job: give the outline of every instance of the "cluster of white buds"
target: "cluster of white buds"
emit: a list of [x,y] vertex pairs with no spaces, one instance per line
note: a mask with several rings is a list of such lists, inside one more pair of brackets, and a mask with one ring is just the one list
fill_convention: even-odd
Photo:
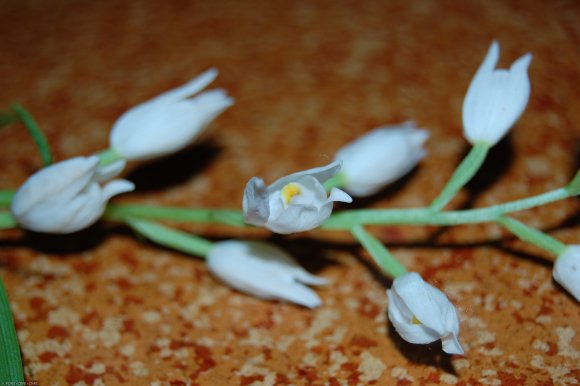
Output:
[[51,233],[72,233],[83,229],[93,224],[102,216],[108,200],[115,195],[133,190],[135,185],[125,180],[114,180],[102,186],[101,183],[121,173],[127,160],[144,160],[173,153],[191,144],[208,124],[223,111],[233,104],[233,99],[229,97],[225,91],[218,89],[201,93],[192,98],[216,78],[218,72],[214,69],[210,69],[186,84],[180,87],[162,94],[127,111],[114,124],[110,134],[111,147],[122,159],[110,165],[102,167],[98,156],[72,158],[49,166],[32,175],[16,192],[11,207],[13,217],[22,228],[38,232]]

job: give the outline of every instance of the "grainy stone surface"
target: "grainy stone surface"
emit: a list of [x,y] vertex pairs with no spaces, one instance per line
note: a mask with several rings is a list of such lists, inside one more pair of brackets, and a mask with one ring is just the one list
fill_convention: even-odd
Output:
[[[527,51],[535,54],[530,70],[532,93],[529,106],[511,134],[493,150],[480,175],[450,204],[454,207],[485,206],[562,187],[577,169],[580,113],[580,7],[578,1],[238,1],[3,1],[0,10],[0,107],[16,101],[26,105],[45,131],[58,160],[105,149],[109,129],[121,112],[150,97],[184,82],[213,65],[222,72],[215,83],[236,98],[236,105],[216,120],[203,142],[179,154],[149,164],[131,164],[125,175],[137,183],[138,190],[117,201],[239,209],[244,185],[255,174],[269,182],[287,173],[329,163],[338,147],[377,126],[411,120],[431,131],[427,157],[409,177],[371,199],[362,200],[353,207],[408,207],[426,205],[435,196],[467,149],[461,134],[461,104],[465,90],[493,38],[501,42],[500,65],[505,66]],[[17,230],[0,232],[0,272],[7,287],[16,320],[27,377],[44,385],[507,385],[572,385],[580,383],[579,305],[552,281],[549,255],[514,240],[496,226],[462,226],[441,232],[435,227],[377,227],[373,229],[409,267],[446,292],[458,308],[466,356],[444,356],[438,344],[417,347],[403,342],[387,323],[385,290],[389,285],[348,234],[317,232],[272,239],[295,255],[309,269],[334,283],[318,291],[325,305],[313,311],[287,304],[257,300],[226,288],[209,275],[203,261],[141,242],[122,226],[101,224],[77,235],[54,237],[26,234]],[[0,189],[15,188],[41,166],[33,145],[21,125],[0,129]],[[577,201],[568,200],[518,214],[516,218],[545,229],[566,243],[580,243]],[[199,225],[182,226],[210,237],[269,237],[268,232]]]

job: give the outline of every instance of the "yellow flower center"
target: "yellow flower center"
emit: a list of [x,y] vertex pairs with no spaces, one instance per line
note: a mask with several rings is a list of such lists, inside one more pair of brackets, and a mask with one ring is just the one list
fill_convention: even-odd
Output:
[[300,195],[302,191],[299,185],[294,183],[289,183],[283,187],[281,191],[281,195],[286,205],[289,205],[293,197],[297,195]]
[[412,324],[416,325],[423,324],[415,317],[417,316],[413,315],[412,320]]

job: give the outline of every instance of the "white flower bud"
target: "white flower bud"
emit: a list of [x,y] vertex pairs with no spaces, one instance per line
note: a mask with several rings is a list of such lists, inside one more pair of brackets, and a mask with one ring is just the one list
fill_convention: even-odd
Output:
[[224,90],[218,89],[204,92],[192,98],[189,97],[199,92],[214,80],[218,73],[216,69],[210,69],[186,84],[136,106],[124,113],[115,123],[110,134],[111,147],[120,155],[127,160],[141,160],[154,158],[172,153],[184,148],[194,141],[204,128],[223,111],[233,104],[233,99],[229,97]]
[[580,245],[569,245],[566,249],[557,259],[554,265],[553,274],[553,278],[569,292],[573,295],[576,300],[580,302]]
[[98,220],[103,214],[107,201],[115,195],[133,190],[134,186],[131,182],[124,180],[114,180],[101,187],[99,183],[119,173],[124,168],[124,161],[120,161],[104,168],[99,168],[99,159],[96,155],[91,157],[77,157],[54,164],[42,169],[30,177],[19,189],[12,200],[11,209],[14,218],[21,227],[34,231],[49,233],[71,233],[86,228]]
[[426,130],[418,129],[413,122],[406,122],[400,125],[386,126],[377,128],[343,147],[336,154],[334,159],[342,161],[341,173],[344,178],[343,188],[350,194],[356,197],[364,197],[374,194],[390,183],[398,179],[413,169],[416,165],[426,154],[423,145],[429,136]]
[[259,242],[225,241],[216,243],[206,258],[209,270],[226,284],[242,292],[264,299],[276,299],[296,303],[309,308],[321,306],[321,300],[314,291],[302,284],[317,285],[323,285],[327,283],[325,279],[317,277],[309,273],[299,266],[289,254],[275,246],[267,243]]
[[350,196],[341,190],[334,187],[328,197],[322,184],[337,173],[340,169],[340,163],[335,162],[326,166],[295,173],[281,178],[267,187],[262,179],[254,177],[249,181],[244,191],[243,204],[244,221],[249,224],[265,227],[277,233],[286,234],[310,230],[319,226],[331,215],[334,201],[352,202]]
[[471,144],[480,141],[486,142],[490,145],[495,145],[509,130],[524,111],[530,95],[530,83],[527,71],[533,56],[529,53],[521,57],[514,62],[509,70],[495,68],[499,58],[499,45],[495,40],[491,45],[486,57],[474,77],[469,87],[463,103],[463,117],[464,135]]
[[417,273],[411,272],[396,278],[391,289],[387,290],[388,302],[388,315],[396,330],[402,338],[411,343],[420,344],[428,344],[441,338],[443,351],[452,354],[463,354],[464,352],[458,340],[459,328],[459,321],[455,308],[443,292],[425,282]]

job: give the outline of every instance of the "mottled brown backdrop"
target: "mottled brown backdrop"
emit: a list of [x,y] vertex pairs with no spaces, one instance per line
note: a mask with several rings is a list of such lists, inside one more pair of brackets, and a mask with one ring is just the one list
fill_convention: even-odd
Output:
[[[118,116],[131,106],[186,81],[213,65],[221,71],[214,86],[227,88],[237,104],[216,119],[202,143],[178,154],[149,164],[131,164],[124,175],[136,182],[137,192],[120,197],[118,201],[201,207],[240,208],[244,184],[255,174],[269,182],[287,173],[328,163],[338,147],[377,126],[411,120],[431,131],[427,157],[411,175],[373,198],[358,201],[353,207],[409,207],[425,205],[436,195],[468,148],[461,134],[461,105],[465,91],[493,38],[501,42],[501,67],[527,52],[535,54],[529,71],[533,88],[528,108],[510,135],[494,148],[480,175],[451,204],[454,208],[484,206],[540,193],[563,186],[579,166],[580,108],[580,3],[576,1],[185,1],[65,1],[1,0],[0,5],[0,107],[16,101],[27,106],[47,134],[57,159],[90,154],[107,147],[108,131]],[[466,356],[443,355],[438,344],[416,347],[401,340],[387,323],[385,290],[390,284],[348,234],[321,232],[271,238],[294,254],[309,269],[333,282],[319,292],[325,305],[313,311],[288,304],[256,300],[225,287],[208,274],[204,261],[142,242],[121,225],[102,223],[78,235],[53,237],[10,231],[0,232],[0,270],[13,306],[27,378],[43,385],[515,385],[571,385],[580,383],[580,306],[552,281],[549,255],[513,239],[496,226],[469,226],[443,230],[433,227],[378,227],[372,228],[404,263],[447,293],[458,308]],[[42,164],[22,125],[0,129],[0,189],[15,188]],[[580,243],[577,201],[568,200],[522,213],[516,217],[569,243]],[[184,224],[180,227],[217,239],[232,237],[269,238],[267,231]]]

